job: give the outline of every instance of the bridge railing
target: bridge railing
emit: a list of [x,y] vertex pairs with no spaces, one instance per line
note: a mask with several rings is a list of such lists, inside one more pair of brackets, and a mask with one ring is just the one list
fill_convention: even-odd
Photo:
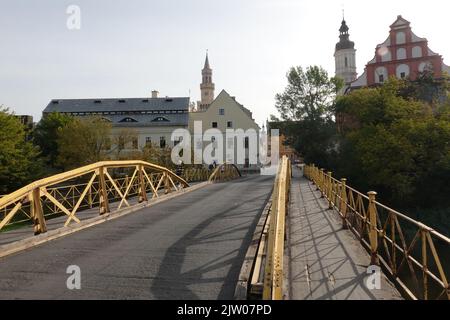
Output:
[[412,299],[450,299],[450,290],[447,275],[450,271],[450,238],[415,220],[403,214],[376,201],[377,192],[371,191],[366,195],[348,186],[345,178],[338,180],[332,177],[332,172],[327,172],[313,165],[305,165],[304,170],[305,176],[312,181],[321,192],[322,196],[327,199],[329,208],[337,210],[342,219],[343,227],[352,230],[370,253],[372,264],[381,265],[404,293]]
[[[34,225],[34,233],[39,234],[47,231],[47,220],[56,215],[67,215],[64,226],[68,226],[72,221],[80,222],[77,212],[95,207],[99,207],[100,214],[110,213],[114,202],[114,210],[119,210],[124,206],[131,207],[131,199],[135,197],[137,202],[147,201],[149,196],[156,199],[161,192],[167,193],[189,186],[186,181],[166,168],[142,161],[105,161],[86,166],[36,181],[12,193],[0,198],[0,232],[5,228],[11,229],[29,222]],[[112,171],[130,171],[132,176],[114,177]],[[72,182],[66,186],[62,184]]]
[[266,249],[264,269],[263,290],[262,298],[265,300],[281,300],[283,297],[283,262],[284,250],[285,228],[285,222],[291,179],[291,164],[289,159],[284,155],[280,163],[274,185],[272,196],[272,202],[269,215],[267,219],[268,227],[267,247]]
[[234,179],[238,177],[241,177],[241,173],[237,167],[236,165],[228,163],[223,163],[216,167],[211,174],[208,180],[209,182],[226,181]]

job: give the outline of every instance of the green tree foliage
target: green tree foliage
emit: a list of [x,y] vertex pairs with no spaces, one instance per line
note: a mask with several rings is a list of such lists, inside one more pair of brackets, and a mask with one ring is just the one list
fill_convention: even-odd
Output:
[[58,130],[57,139],[57,146],[58,152],[57,161],[57,165],[67,170],[97,162],[103,160],[108,160],[110,151],[109,148],[111,144],[110,135],[111,137],[111,124],[98,117],[88,117],[84,118],[75,118],[64,126]]
[[302,67],[292,67],[287,74],[288,85],[282,94],[276,94],[276,107],[284,121],[281,131],[287,136],[287,143],[293,146],[304,158],[305,162],[313,162],[323,166],[329,166],[328,160],[334,152],[334,148],[335,144],[334,140],[336,132],[335,127],[335,123],[333,119],[336,93],[342,88],[343,83],[341,79],[337,78],[330,78],[325,70],[318,66],[310,66],[304,71]]
[[309,66],[305,72],[301,66],[296,67],[292,67],[286,75],[288,84],[283,93],[276,95],[276,107],[280,114],[283,120],[293,121],[306,120],[319,120],[325,118],[331,118],[333,115],[334,99],[337,93],[342,87],[343,83],[341,79],[337,78],[329,78],[327,73],[322,67],[316,66]]
[[341,129],[342,137],[338,160],[334,169],[342,176],[347,176],[357,188],[377,190],[385,200],[398,206],[441,206],[450,205],[449,195],[450,189],[448,183],[450,176],[450,121],[446,105],[436,108],[434,112],[427,101],[417,100],[416,95],[404,96],[405,82],[392,79],[382,87],[360,89],[340,98],[335,109],[349,119]]
[[0,107],[0,194],[9,193],[17,189],[39,177],[42,173],[41,168],[41,163],[38,158],[39,154],[38,149],[29,142],[25,142],[25,134],[24,127],[18,119],[13,116],[7,109]]
[[55,168],[58,154],[58,144],[57,139],[59,131],[73,120],[73,118],[64,114],[54,112],[44,116],[39,122],[34,130],[33,135],[34,143],[40,147],[41,153],[45,159],[48,166]]

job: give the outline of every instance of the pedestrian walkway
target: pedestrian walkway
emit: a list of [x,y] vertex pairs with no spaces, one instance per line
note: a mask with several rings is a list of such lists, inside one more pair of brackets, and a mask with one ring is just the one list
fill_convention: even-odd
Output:
[[300,300],[383,300],[402,299],[400,295],[391,282],[381,273],[380,289],[369,289],[366,284],[369,276],[367,269],[370,264],[370,257],[351,231],[342,229],[342,222],[337,212],[328,209],[328,202],[321,198],[321,194],[310,181],[303,177],[298,169],[294,169],[290,197],[290,208],[288,220],[287,241],[287,260],[286,267],[287,299]]

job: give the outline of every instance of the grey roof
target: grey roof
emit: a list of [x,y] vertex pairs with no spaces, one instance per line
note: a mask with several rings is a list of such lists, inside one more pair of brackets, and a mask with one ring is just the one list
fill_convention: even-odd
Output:
[[[118,98],[96,99],[53,99],[44,110],[43,113],[58,112],[92,112],[115,111],[138,111],[161,110],[188,110],[189,106],[189,97],[177,97],[155,98],[145,98]],[[100,103],[95,103],[95,101],[100,101]]]
[[[170,126],[177,125],[188,126],[189,97],[179,97],[149,98],[145,97],[143,98],[118,98],[96,99],[55,99],[51,101],[43,111],[44,114],[53,112],[68,113],[77,116],[85,116],[94,113],[104,118],[109,120],[116,126]],[[123,122],[127,117],[136,120],[132,122]],[[169,121],[156,121],[160,116]]]

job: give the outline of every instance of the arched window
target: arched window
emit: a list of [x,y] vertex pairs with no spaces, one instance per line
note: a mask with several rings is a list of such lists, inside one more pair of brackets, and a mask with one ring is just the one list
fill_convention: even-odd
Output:
[[419,46],[415,46],[414,48],[413,46],[412,53],[412,57],[415,58],[422,57],[422,48]]
[[375,80],[374,78],[375,83],[382,83],[387,80],[388,76],[388,73],[386,67],[377,67],[375,71]]
[[397,49],[397,60],[406,59],[406,49],[404,48],[401,48]]
[[427,61],[428,62],[424,62],[420,63],[419,68],[418,66],[418,71],[421,72],[427,71],[431,71],[433,70],[433,66],[431,62]]
[[396,44],[404,44],[406,41],[406,37],[404,32],[397,32],[396,37]]
[[397,66],[396,71],[396,76],[401,79],[407,78],[408,77],[410,73],[410,69],[408,65],[404,64],[400,64],[402,65]]

